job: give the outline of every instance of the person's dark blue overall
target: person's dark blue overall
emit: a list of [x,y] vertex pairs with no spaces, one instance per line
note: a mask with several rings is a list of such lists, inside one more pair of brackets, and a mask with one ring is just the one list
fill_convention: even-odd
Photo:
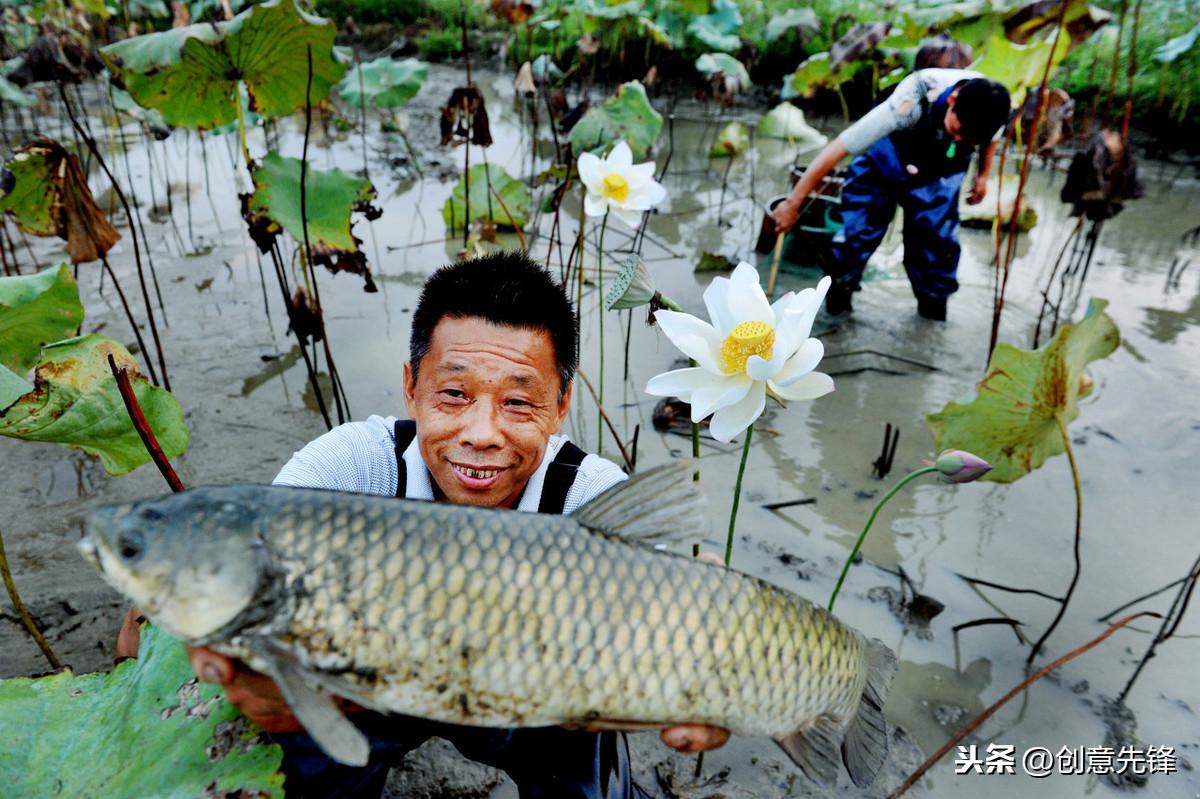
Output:
[[[306,733],[276,734],[270,737],[283,747],[287,796],[317,799],[380,799],[390,767],[398,764],[406,754],[434,736],[449,740],[466,758],[504,770],[517,785],[521,799],[631,799],[645,795],[632,784],[626,735],[615,732],[590,733],[559,728],[500,729],[452,725],[412,717],[358,711],[348,716],[369,739],[371,751],[367,766],[349,767],[330,759]],[[587,454],[567,441],[548,468],[539,505],[539,513],[561,513],[578,468]],[[415,424],[407,419],[396,422],[395,445],[398,474],[396,497],[405,496],[406,468],[402,455],[415,436]]]
[[899,205],[904,211],[903,229],[904,265],[919,304],[943,307],[948,296],[957,290],[956,273],[960,255],[958,201],[961,186],[975,148],[964,142],[955,143],[944,127],[947,99],[958,83],[941,94],[932,104],[923,99],[921,119],[913,127],[887,135],[851,161],[841,197],[842,230],[833,237],[831,260],[825,268],[845,297],[857,290],[868,259],[880,243]]

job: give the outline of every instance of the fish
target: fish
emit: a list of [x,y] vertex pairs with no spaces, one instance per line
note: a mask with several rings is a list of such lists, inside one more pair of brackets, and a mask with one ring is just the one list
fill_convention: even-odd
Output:
[[504,728],[559,725],[606,729],[649,729],[684,723],[713,724],[740,735],[771,736],[813,781],[831,786],[844,766],[855,785],[868,786],[886,759],[888,740],[882,707],[896,659],[883,643],[867,638],[812,602],[748,574],[656,548],[655,542],[695,536],[704,529],[703,493],[691,477],[695,464],[680,461],[635,475],[566,517],[283,486],[243,485],[202,487],[159,498],[102,508],[90,514],[79,549],[107,581],[161,628],[189,644],[212,648],[272,677],[299,721],[330,757],[353,766],[367,762],[369,743],[331,698],[338,695],[370,710],[461,724]]

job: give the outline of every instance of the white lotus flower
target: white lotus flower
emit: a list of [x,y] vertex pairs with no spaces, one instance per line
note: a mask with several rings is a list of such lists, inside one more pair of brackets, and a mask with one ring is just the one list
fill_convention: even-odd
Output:
[[715,277],[703,296],[712,324],[685,313],[659,310],[654,317],[658,325],[677,348],[698,363],[697,367],[670,371],[651,378],[645,392],[657,396],[676,396],[690,403],[693,423],[713,414],[709,432],[716,440],[727,442],[754,423],[764,410],[767,392],[782,400],[812,400],[834,389],[832,377],[814,370],[824,355],[822,342],[808,335],[831,281],[825,276],[814,289],[790,292],[771,305],[759,283],[758,273],[749,263],[741,262],[729,278]]
[[584,209],[587,216],[602,216],[610,210],[630,227],[636,229],[640,224],[643,212],[654,208],[666,198],[666,189],[653,179],[655,164],[651,162],[633,165],[631,149],[624,140],[619,140],[604,160],[589,152],[580,154],[577,164],[580,178],[586,189]]

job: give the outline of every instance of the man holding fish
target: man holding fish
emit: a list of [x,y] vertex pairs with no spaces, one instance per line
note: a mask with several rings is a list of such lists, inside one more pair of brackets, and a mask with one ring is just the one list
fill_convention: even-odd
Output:
[[271,485],[212,486],[92,513],[80,549],[112,584],[163,629],[190,644],[189,657],[200,679],[224,685],[228,698],[284,747],[289,796],[378,797],[390,766],[432,735],[447,738],[467,757],[502,768],[514,779],[524,799],[618,799],[637,796],[622,730],[654,728],[676,750],[697,752],[723,745],[730,733],[769,736],[813,779],[831,786],[844,765],[855,785],[869,785],[886,759],[888,745],[882,707],[895,656],[809,601],[749,575],[649,546],[649,542],[694,534],[703,527],[702,496],[689,461],[678,461],[626,478],[614,464],[579,450],[557,434],[569,410],[577,353],[575,316],[567,296],[544,269],[521,254],[501,253],[441,269],[428,280],[415,313],[403,387],[411,423],[376,417],[338,427],[297,452]]
[[[545,513],[569,513],[627,477],[615,463],[582,451],[558,433],[570,407],[577,350],[575,317],[569,299],[543,268],[516,253],[502,253],[441,269],[428,281],[414,313],[410,360],[404,364],[405,401],[411,422],[376,416],[337,427],[296,453],[275,478],[275,485],[307,487]],[[289,796],[379,797],[391,766],[433,734],[453,741],[466,756],[504,769],[518,781],[524,796],[615,799],[633,795],[624,734],[561,729],[511,730],[459,727],[365,712],[351,715],[371,737],[372,757],[366,768],[347,767],[327,757],[305,732],[272,679],[210,649],[188,647],[193,667],[202,680],[223,685],[230,701],[284,746]],[[663,742],[683,752],[697,752],[723,745],[729,732],[705,725],[678,725],[662,730]],[[127,625],[123,655],[137,653]]]

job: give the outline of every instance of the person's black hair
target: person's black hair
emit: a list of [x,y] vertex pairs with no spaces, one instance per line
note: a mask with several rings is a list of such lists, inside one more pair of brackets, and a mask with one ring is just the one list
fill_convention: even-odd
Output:
[[411,379],[416,382],[421,361],[430,350],[433,331],[438,322],[445,317],[456,318],[478,317],[494,324],[547,332],[552,341],[560,383],[560,400],[574,376],[578,364],[576,319],[573,307],[564,290],[542,266],[517,251],[500,251],[440,268],[425,282],[413,316],[410,344]]
[[955,100],[954,109],[961,125],[961,133],[964,140],[976,145],[986,144],[1008,121],[1011,111],[1011,100],[1008,90],[1002,85],[994,81],[982,78],[966,80],[959,86]]

